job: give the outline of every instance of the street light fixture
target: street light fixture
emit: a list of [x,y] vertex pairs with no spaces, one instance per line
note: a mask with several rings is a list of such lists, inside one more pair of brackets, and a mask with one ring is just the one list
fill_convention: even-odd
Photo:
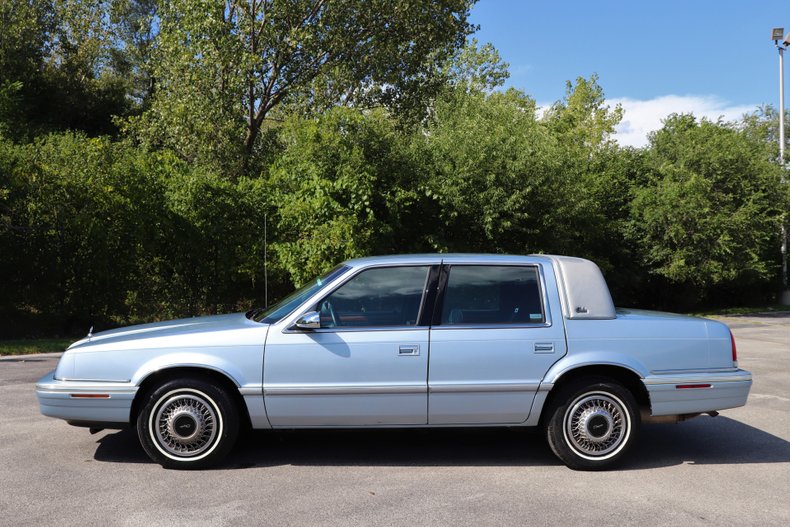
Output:
[[[785,146],[784,129],[784,90],[783,55],[790,38],[790,34],[788,34],[788,39],[784,39],[784,28],[772,28],[772,38],[778,50],[779,56],[779,94],[780,98],[779,117],[779,134],[780,164],[784,165],[784,150]],[[787,286],[786,276],[785,278],[784,285]]]
[[[786,183],[784,169],[785,134],[784,121],[785,116],[784,101],[784,78],[783,55],[785,50],[790,43],[790,33],[784,38],[784,28],[772,28],[771,38],[774,42],[778,50],[779,56],[779,90],[780,94],[779,115],[779,160],[782,171],[781,183],[783,191]],[[788,284],[787,245],[787,235],[786,220],[783,214],[781,225],[781,243],[782,265],[782,291],[780,300],[782,304],[790,304],[790,288]]]

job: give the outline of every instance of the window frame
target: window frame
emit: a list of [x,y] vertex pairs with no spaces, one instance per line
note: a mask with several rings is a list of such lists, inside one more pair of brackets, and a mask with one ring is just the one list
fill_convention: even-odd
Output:
[[[471,262],[467,263],[461,263],[443,264],[439,277],[438,294],[434,304],[431,329],[455,330],[478,329],[493,329],[544,328],[552,326],[552,319],[545,281],[543,265],[532,263],[519,264],[513,263],[484,263]],[[504,323],[476,323],[442,324],[442,312],[448,289],[450,273],[453,267],[507,267],[534,268],[536,272],[539,297],[543,316],[543,321],[532,323],[526,322]]]
[[[262,316],[260,320],[250,319],[258,323],[272,325],[276,324],[292,315],[305,302],[311,297],[319,293],[324,289],[328,289],[347,272],[351,268],[344,264],[339,264],[334,268],[322,275],[312,280],[314,281],[319,278],[325,278],[325,282],[309,295],[303,298],[301,302],[292,307],[287,313],[275,319],[270,316]],[[305,288],[308,284],[305,284],[274,304],[266,308],[265,314],[276,307],[291,295],[295,294],[301,289]]]

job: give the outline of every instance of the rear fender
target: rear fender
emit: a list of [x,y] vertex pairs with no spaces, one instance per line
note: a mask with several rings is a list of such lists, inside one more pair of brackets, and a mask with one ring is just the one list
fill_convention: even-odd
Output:
[[632,356],[614,352],[596,351],[594,352],[585,352],[580,354],[566,355],[553,365],[546,374],[543,379],[542,384],[548,384],[553,385],[561,376],[570,371],[581,367],[590,366],[615,366],[624,368],[630,370],[643,379],[649,374],[649,369],[637,359]]
[[556,384],[565,374],[583,367],[598,366],[607,366],[623,368],[632,372],[643,380],[650,370],[643,364],[632,356],[614,352],[596,351],[591,351],[578,354],[564,356],[548,370],[541,383],[533,403],[528,420],[524,424],[528,426],[537,426],[540,422],[541,415],[549,394]]

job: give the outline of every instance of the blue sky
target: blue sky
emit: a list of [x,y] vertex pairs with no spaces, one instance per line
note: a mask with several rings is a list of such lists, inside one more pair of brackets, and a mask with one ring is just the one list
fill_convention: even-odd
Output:
[[[769,33],[772,27],[781,26],[790,33],[790,1],[756,0],[664,0],[648,2],[638,0],[558,1],[481,0],[472,10],[471,22],[481,26],[475,37],[482,42],[491,42],[510,65],[511,77],[507,85],[525,90],[543,105],[563,97],[566,80],[597,73],[608,100],[623,105],[626,114],[616,137],[623,144],[643,146],[647,132],[660,127],[660,119],[673,112],[690,112],[710,118],[735,119],[761,104],[769,103],[778,106],[778,57]],[[790,56],[788,52],[786,67],[790,71]]]

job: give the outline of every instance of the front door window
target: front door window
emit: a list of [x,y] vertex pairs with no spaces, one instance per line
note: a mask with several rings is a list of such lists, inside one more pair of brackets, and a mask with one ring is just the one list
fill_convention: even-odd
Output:
[[428,266],[415,266],[413,267],[391,267],[375,268],[364,271],[355,276],[321,301],[316,309],[321,314],[321,328],[414,326],[418,321],[429,268]]

